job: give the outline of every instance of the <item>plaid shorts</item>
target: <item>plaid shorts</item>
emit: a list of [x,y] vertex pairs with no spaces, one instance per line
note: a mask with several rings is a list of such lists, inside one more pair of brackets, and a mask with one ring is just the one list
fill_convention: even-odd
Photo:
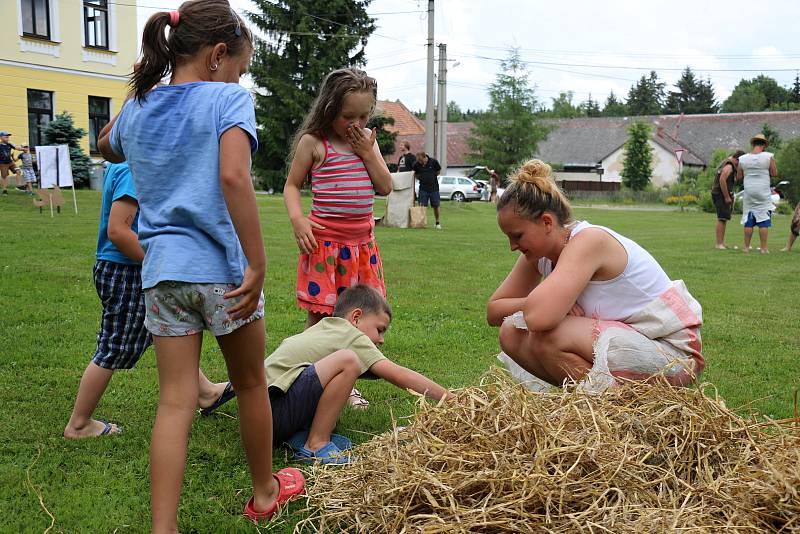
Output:
[[144,325],[145,314],[144,295],[141,285],[141,267],[137,265],[127,265],[109,261],[97,260],[93,272],[96,289],[103,308],[100,330],[97,337],[97,348],[92,360],[98,366],[108,369],[129,369],[133,367],[151,343],[151,338]]

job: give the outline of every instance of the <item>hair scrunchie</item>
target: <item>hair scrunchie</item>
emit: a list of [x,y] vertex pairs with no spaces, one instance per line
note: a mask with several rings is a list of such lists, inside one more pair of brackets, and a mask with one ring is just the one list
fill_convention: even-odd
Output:
[[179,24],[180,18],[180,16],[179,11],[175,10],[176,11],[170,11],[169,14],[170,20],[169,24],[171,27],[175,27]]

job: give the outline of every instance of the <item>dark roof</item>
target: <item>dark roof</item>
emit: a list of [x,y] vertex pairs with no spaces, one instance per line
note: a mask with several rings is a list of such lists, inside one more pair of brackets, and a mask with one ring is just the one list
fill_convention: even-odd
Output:
[[653,141],[670,151],[680,147],[686,149],[683,158],[684,163],[692,165],[704,165],[709,162],[714,151],[719,148],[731,151],[738,149],[749,150],[749,140],[753,135],[762,131],[763,124],[767,123],[784,139],[800,137],[800,111],[784,112],[765,112],[694,115],[670,115],[635,117],[612,117],[565,119],[548,119],[541,122],[552,127],[547,139],[539,144],[536,156],[550,163],[585,165],[596,164],[623,145],[627,137],[627,126],[637,120],[644,120],[654,125]]

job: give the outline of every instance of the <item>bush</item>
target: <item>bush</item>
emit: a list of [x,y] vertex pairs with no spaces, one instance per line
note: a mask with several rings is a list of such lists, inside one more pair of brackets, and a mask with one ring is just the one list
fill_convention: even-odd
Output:
[[709,213],[713,213],[716,211],[711,195],[710,191],[700,191],[697,206],[704,212]]
[[693,195],[684,195],[680,196],[670,196],[666,198],[664,202],[669,205],[679,205],[684,206],[692,204],[696,204],[699,200],[697,196]]
[[790,215],[793,213],[793,209],[790,203],[785,201],[779,201],[776,207],[775,213],[785,215]]

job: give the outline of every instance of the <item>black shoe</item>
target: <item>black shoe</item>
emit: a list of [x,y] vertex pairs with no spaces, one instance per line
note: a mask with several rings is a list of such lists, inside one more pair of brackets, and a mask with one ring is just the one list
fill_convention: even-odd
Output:
[[19,191],[26,191],[26,187],[24,186],[16,186],[16,189]]
[[8,195],[8,192],[5,188],[2,192],[3,195]]

